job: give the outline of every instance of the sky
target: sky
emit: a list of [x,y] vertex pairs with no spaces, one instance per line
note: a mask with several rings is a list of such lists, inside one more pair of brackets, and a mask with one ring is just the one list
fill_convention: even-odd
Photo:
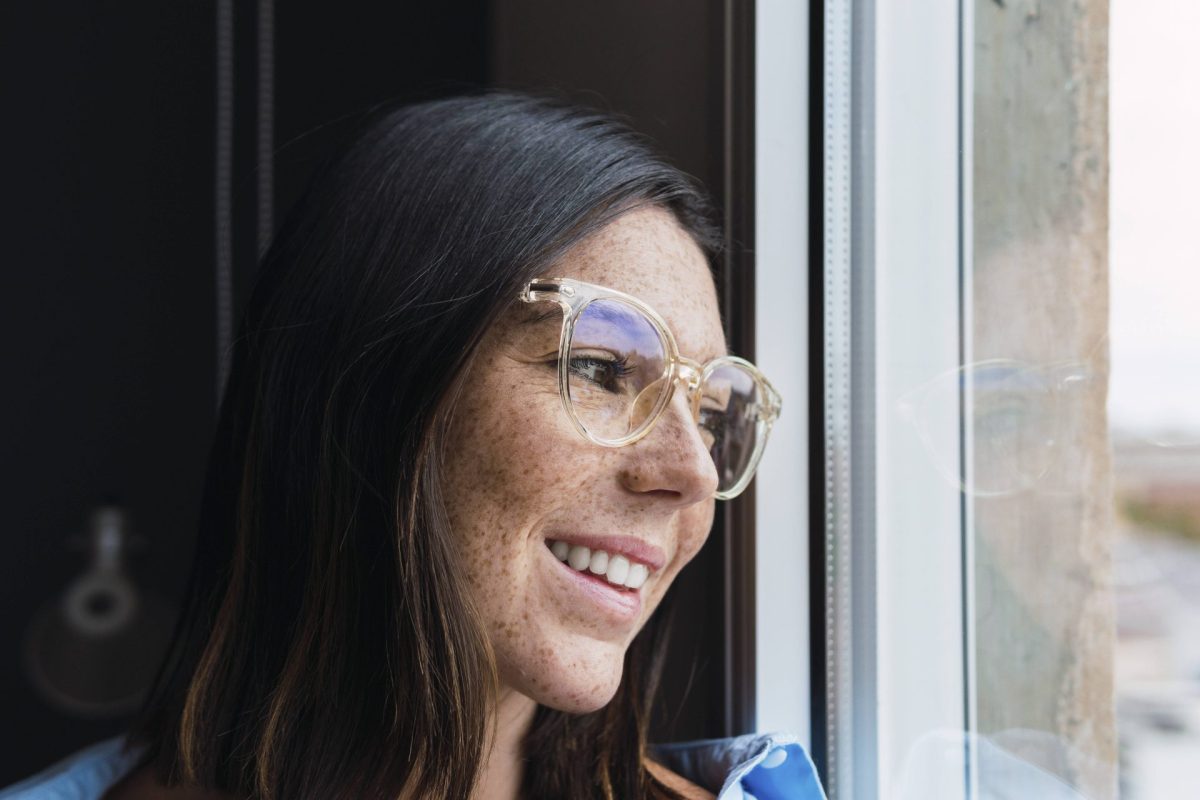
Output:
[[[1110,322],[1112,367],[1109,406],[1112,427],[1165,439],[1169,443],[1200,443],[1200,4],[1188,0],[1110,0]],[[1165,433],[1170,428],[1191,429],[1192,433]]]

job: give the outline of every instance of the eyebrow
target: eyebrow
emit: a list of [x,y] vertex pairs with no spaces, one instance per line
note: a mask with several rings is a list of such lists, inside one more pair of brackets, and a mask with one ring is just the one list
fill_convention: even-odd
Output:
[[549,308],[537,307],[537,304],[521,303],[521,311],[522,317],[518,323],[522,325],[532,325],[540,323],[556,317],[561,317],[563,312],[559,306],[551,304]]

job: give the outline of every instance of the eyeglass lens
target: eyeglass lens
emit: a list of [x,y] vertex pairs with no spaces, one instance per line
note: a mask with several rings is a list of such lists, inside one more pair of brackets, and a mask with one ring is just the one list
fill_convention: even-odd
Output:
[[[568,371],[568,394],[575,415],[590,434],[604,441],[615,441],[642,430],[671,387],[667,379],[668,348],[657,326],[636,307],[618,299],[606,298],[591,301],[577,317],[570,343]],[[759,419],[764,399],[752,374],[738,364],[721,364],[710,372],[693,401],[692,410],[719,475],[718,491],[725,491],[735,485],[749,466],[757,443]]]

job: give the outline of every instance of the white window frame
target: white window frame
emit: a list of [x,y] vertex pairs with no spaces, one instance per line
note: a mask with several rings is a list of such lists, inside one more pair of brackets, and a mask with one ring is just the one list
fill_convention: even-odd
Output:
[[784,397],[784,407],[756,477],[756,659],[757,728],[761,731],[783,730],[799,733],[810,747],[809,603],[808,514],[808,290],[807,281],[809,41],[809,0],[758,0],[755,24],[755,224],[756,262],[755,325],[756,361]]
[[[971,3],[958,0],[923,0],[903,4],[880,2],[874,7],[874,262],[876,309],[876,550],[877,798],[899,797],[914,769],[929,770],[928,764],[913,757],[928,747],[929,737],[943,734],[939,775],[921,775],[921,782],[938,781],[941,797],[972,797],[971,734],[974,725],[973,564],[970,496],[936,472],[913,425],[900,418],[901,398],[933,376],[951,374],[970,361],[971,71]],[[970,396],[961,396],[959,405],[925,432],[961,454],[961,469],[968,464]],[[957,749],[944,749],[951,742],[962,743]]]
[[[757,479],[758,554],[756,572],[758,729],[820,730],[830,800],[901,798],[931,740],[959,743],[941,752],[939,798],[975,797],[972,742],[975,725],[971,499],[934,469],[917,431],[902,412],[903,398],[927,380],[970,363],[971,187],[972,5],[964,0],[912,0],[908,3],[823,1],[824,28],[823,204],[824,263],[808,265],[808,1],[758,0],[756,24],[756,359],[785,396],[785,409]],[[824,719],[810,718],[808,536],[824,539],[825,625]],[[808,442],[808,303],[823,302],[824,442]],[[965,396],[923,432],[970,462],[968,420],[972,398]],[[823,447],[825,530],[809,531],[809,446]],[[822,269],[824,297],[808,298],[807,269]]]

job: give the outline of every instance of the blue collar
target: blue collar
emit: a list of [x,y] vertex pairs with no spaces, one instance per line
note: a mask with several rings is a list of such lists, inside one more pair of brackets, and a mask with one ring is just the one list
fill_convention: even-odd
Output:
[[795,735],[784,733],[766,733],[650,746],[652,755],[665,766],[692,782],[716,794],[719,800],[826,800],[811,759]]

